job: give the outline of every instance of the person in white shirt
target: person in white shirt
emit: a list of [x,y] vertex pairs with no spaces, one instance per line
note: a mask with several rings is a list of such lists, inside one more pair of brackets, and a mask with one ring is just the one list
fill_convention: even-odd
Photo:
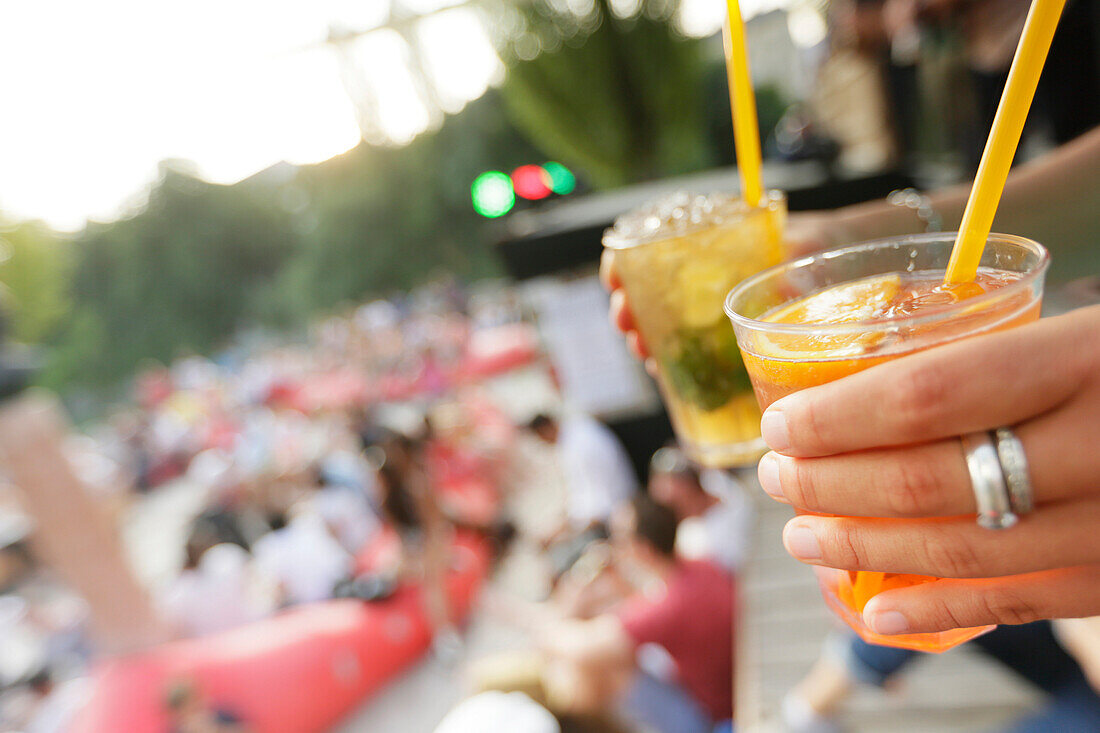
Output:
[[54,682],[51,671],[43,670],[33,676],[29,682],[29,687],[38,697],[38,701],[22,729],[26,733],[62,733],[68,729],[76,715],[90,700],[94,691],[89,677],[79,677],[58,683]]
[[359,552],[376,533],[381,526],[381,522],[371,510],[362,493],[348,487],[339,485],[326,485],[317,489],[309,500],[313,509],[323,520],[344,549],[353,554]]
[[183,636],[200,636],[225,630],[258,618],[265,610],[248,594],[251,588],[248,552],[236,544],[222,543],[207,547],[193,538],[187,545],[185,564],[179,575],[168,587],[159,599],[162,611],[174,628]]
[[568,490],[568,520],[571,529],[580,533],[596,524],[606,523],[617,506],[630,500],[638,490],[637,478],[625,449],[613,432],[605,425],[592,417],[579,413],[570,413],[557,420],[541,413],[529,423],[530,429],[543,441],[556,447]]
[[274,530],[254,542],[253,554],[258,572],[277,585],[280,590],[280,599],[283,604],[313,603],[331,598],[336,585],[351,576],[353,568],[353,558],[330,533],[323,519],[304,503],[292,506],[292,519],[284,526],[276,518]]
[[331,533],[349,553],[356,555],[381,527],[381,521],[367,497],[378,495],[377,478],[359,455],[346,451],[339,451],[328,454],[315,468],[308,501],[312,510],[324,520]]
[[657,451],[651,460],[648,491],[655,500],[671,509],[680,520],[676,543],[678,555],[691,559],[710,559],[734,575],[745,561],[751,542],[751,533],[754,514],[748,493],[732,475],[715,469],[698,470],[678,447],[666,447]]
[[486,731],[509,731],[513,733],[560,733],[561,727],[554,715],[522,692],[486,691],[466,699],[450,711],[434,730],[434,733],[482,733]]

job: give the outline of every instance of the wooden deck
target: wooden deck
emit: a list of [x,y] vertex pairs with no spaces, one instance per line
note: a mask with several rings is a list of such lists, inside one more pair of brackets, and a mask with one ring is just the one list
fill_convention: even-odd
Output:
[[[780,540],[782,527],[792,515],[790,508],[770,500],[756,486],[754,477],[745,482],[753,487],[757,516],[755,552],[742,581],[743,614],[740,638],[737,702],[739,730],[768,733],[784,731],[777,712],[784,694],[805,675],[820,653],[824,636],[837,625],[821,598],[812,570],[788,557]],[[1039,702],[1035,692],[995,662],[964,647],[939,655],[930,655],[907,669],[897,691],[886,692],[873,688],[860,688],[849,700],[839,721],[851,733],[933,733],[994,731]]]

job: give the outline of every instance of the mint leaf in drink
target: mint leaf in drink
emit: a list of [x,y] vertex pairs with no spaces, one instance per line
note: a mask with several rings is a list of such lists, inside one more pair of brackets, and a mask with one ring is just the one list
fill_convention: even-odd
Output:
[[668,345],[660,361],[665,375],[680,398],[705,411],[715,410],[726,405],[735,394],[751,389],[751,383],[740,355],[732,327],[724,318],[705,328],[684,328],[677,331],[676,335]]

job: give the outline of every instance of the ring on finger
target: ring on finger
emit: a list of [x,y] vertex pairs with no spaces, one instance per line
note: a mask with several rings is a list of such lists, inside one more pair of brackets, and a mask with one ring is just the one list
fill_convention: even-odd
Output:
[[996,447],[988,432],[980,431],[960,436],[962,446],[978,510],[977,522],[982,527],[988,529],[1007,529],[1017,524],[1018,518],[1012,509],[1004,474]]
[[1022,443],[1011,429],[1006,426],[995,429],[996,448],[1008,493],[1011,510],[1018,515],[1026,514],[1034,510],[1034,497],[1027,459]]

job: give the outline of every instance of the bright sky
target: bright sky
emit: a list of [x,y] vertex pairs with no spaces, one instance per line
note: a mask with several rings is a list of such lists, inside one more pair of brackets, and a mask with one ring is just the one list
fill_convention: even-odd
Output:
[[[40,218],[60,229],[77,230],[89,219],[110,220],[140,202],[140,196],[157,174],[157,162],[167,158],[188,158],[207,181],[235,182],[282,160],[300,164],[323,161],[352,147],[360,140],[355,109],[347,94],[336,55],[319,44],[331,24],[355,30],[373,28],[385,18],[389,0],[79,0],[0,1],[0,213],[7,218]],[[425,52],[424,62],[446,111],[456,111],[501,79],[502,69],[477,10],[452,6],[457,0],[405,0],[405,7],[419,14],[449,7],[417,24]],[[396,144],[409,141],[439,117],[424,102],[408,68],[409,46],[396,31],[384,30],[362,36],[349,53],[376,100],[382,134]],[[725,5],[719,0],[684,0],[682,27],[692,35],[708,35],[717,29]],[[774,0],[742,5],[771,5]]]

